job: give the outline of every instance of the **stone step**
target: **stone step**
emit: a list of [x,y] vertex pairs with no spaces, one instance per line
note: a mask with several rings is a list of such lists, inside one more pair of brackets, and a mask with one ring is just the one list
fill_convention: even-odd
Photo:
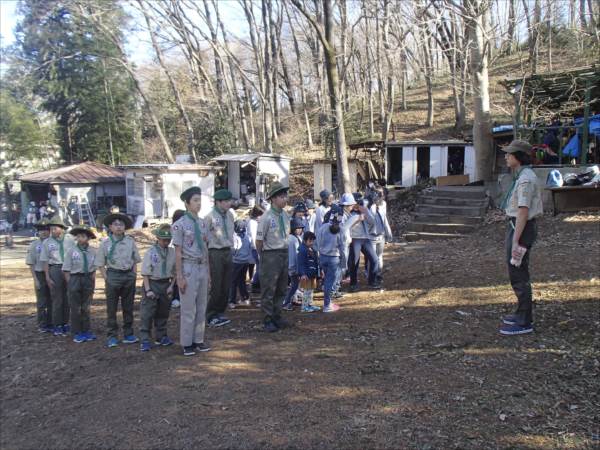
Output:
[[469,224],[449,223],[434,223],[414,222],[410,222],[407,227],[408,231],[415,232],[443,233],[454,234],[464,234],[473,232],[476,228],[476,225]]
[[422,213],[414,212],[412,215],[414,222],[427,223],[451,223],[469,225],[475,225],[481,223],[484,217],[476,216],[467,216],[453,215],[434,213]]
[[486,188],[483,186],[444,186],[440,187],[435,187],[430,191],[426,193],[439,197],[461,198],[482,199],[486,197]]
[[437,205],[441,206],[445,205],[456,206],[479,207],[486,207],[489,203],[487,198],[478,199],[470,198],[441,197],[430,195],[423,195],[418,198],[417,201],[418,204],[430,205]]
[[418,213],[433,213],[451,215],[456,215],[473,217],[484,216],[487,207],[483,206],[462,206],[440,205],[429,205],[417,204],[415,210]]
[[468,236],[463,234],[445,233],[423,232],[409,232],[404,235],[405,239],[409,242],[413,242],[423,240],[436,240],[453,239],[460,238]]

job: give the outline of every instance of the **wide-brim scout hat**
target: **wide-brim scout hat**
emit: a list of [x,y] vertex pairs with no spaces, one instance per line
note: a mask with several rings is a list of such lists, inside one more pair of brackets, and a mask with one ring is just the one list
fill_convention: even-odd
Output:
[[185,202],[189,202],[189,201],[193,195],[201,195],[202,193],[200,187],[196,186],[192,186],[181,193],[180,198],[181,200]]
[[47,218],[43,218],[35,224],[34,225],[35,228],[39,230],[45,230],[49,229],[49,221]]
[[306,212],[309,210],[304,202],[297,202],[294,207],[294,212]]
[[341,198],[340,201],[340,205],[343,206],[349,206],[356,205],[356,201],[352,193],[344,193]]
[[528,143],[524,141],[520,140],[513,140],[510,144],[506,146],[501,148],[504,152],[508,153],[512,153],[521,152],[529,154],[532,150],[532,146]]
[[152,230],[152,234],[158,238],[161,239],[172,239],[171,226],[168,224],[163,224],[158,227]]
[[75,236],[79,234],[84,233],[88,236],[89,239],[96,239],[96,235],[88,226],[84,225],[78,225],[74,227],[68,232],[72,235]]
[[290,228],[292,231],[299,228],[303,229],[305,228],[304,224],[301,219],[297,218],[292,218],[290,224]]
[[322,200],[326,200],[331,194],[331,192],[329,190],[325,189],[321,191],[319,195]]
[[276,182],[272,184],[267,196],[267,199],[270,199],[275,196],[281,193],[283,193],[289,191],[289,187],[284,186],[284,185],[279,182]]
[[122,213],[111,213],[106,216],[103,220],[103,224],[107,227],[109,227],[115,220],[119,220],[123,222],[125,225],[125,229],[129,229],[133,227],[133,222],[131,218],[129,216]]
[[230,200],[234,197],[233,196],[232,192],[226,189],[221,189],[217,191],[216,191],[213,197],[215,201],[223,201]]
[[57,226],[62,228],[65,229],[67,228],[60,217],[61,216],[55,215],[48,221],[48,225],[49,227],[53,226]]

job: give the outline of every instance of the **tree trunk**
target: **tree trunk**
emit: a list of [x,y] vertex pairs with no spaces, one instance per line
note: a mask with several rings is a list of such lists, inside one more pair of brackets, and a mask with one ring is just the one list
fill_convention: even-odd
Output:
[[516,11],[515,4],[516,0],[508,0],[509,5],[507,38],[506,44],[505,53],[509,55],[513,54],[515,50],[515,42],[516,20]]
[[485,18],[486,13],[484,3],[480,0],[464,0],[465,7],[468,12],[465,23],[469,38],[471,63],[470,65],[473,85],[473,108],[474,112],[473,135],[473,142],[476,154],[476,168],[475,179],[488,181],[492,179],[493,150],[493,144],[491,130],[491,117],[489,103],[488,56],[486,50],[489,44],[486,40],[488,27]]
[[264,35],[264,47],[263,51],[265,91],[264,90],[265,100],[263,104],[263,114],[265,141],[265,151],[268,153],[273,153],[273,126],[272,103],[272,75],[271,66],[270,23],[269,16],[271,8],[271,0],[262,0],[262,15]]

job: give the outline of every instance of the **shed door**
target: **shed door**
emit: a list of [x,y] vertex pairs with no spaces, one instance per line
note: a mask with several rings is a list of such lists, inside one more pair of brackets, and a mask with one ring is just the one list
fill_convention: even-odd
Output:
[[475,152],[473,146],[465,146],[464,169],[464,174],[469,176],[469,181],[472,182],[477,181],[477,177],[475,163]]
[[417,148],[413,147],[406,146],[402,148],[402,187],[408,187],[412,186],[416,184],[416,149]]
[[240,199],[240,162],[236,161],[228,161],[227,164],[228,188],[229,191],[232,192],[233,196]]
[[447,175],[447,164],[448,154],[447,147],[443,146],[430,146],[430,178],[435,178]]

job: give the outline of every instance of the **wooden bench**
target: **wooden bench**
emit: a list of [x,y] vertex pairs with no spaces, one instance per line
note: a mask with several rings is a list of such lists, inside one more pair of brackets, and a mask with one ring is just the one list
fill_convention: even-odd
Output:
[[579,186],[569,186],[546,188],[551,191],[554,215],[564,212],[593,211],[600,210],[600,185],[583,185]]

